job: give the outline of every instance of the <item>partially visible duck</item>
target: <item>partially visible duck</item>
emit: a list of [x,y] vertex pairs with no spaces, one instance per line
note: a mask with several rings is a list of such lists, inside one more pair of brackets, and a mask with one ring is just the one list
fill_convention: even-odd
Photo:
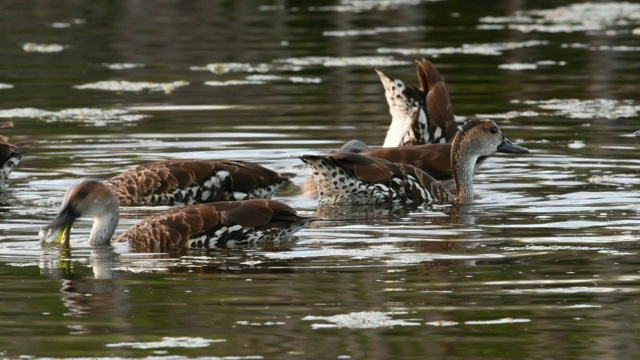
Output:
[[28,151],[30,142],[26,142],[14,144],[10,143],[8,138],[6,136],[0,135],[0,163],[1,167],[0,172],[0,188],[3,187],[13,169],[21,160],[24,154]]
[[[207,248],[224,247],[231,244],[251,244],[264,241],[277,240],[288,237],[316,218],[299,216],[292,208],[281,202],[273,200],[253,199],[253,200],[217,202],[180,207],[147,218],[132,227],[117,238],[114,242],[129,242],[131,247],[137,251],[163,252]],[[61,241],[63,237],[68,245],[71,227],[79,217],[94,217],[94,222],[88,242],[93,246],[109,245],[119,222],[119,200],[108,186],[97,181],[85,180],[67,190],[59,213],[49,226],[41,231],[40,236],[46,241]]]
[[168,160],[144,164],[128,170],[111,178],[106,182],[106,186],[112,191],[118,200],[120,205],[127,206],[158,205],[192,204],[226,200],[243,200],[257,198],[271,198],[278,189],[289,177],[253,163],[243,161],[221,160]]
[[450,141],[454,136],[458,129],[446,85],[442,77],[434,65],[429,61],[423,58],[415,60],[418,79],[420,84],[420,89],[403,83],[404,82],[389,75],[377,68],[374,69],[379,76],[385,90],[385,94],[392,119],[391,124],[382,147],[392,147],[430,143],[442,143]]
[[405,202],[444,203],[454,202],[468,203],[473,201],[473,177],[475,164],[479,157],[490,155],[495,152],[514,153],[528,153],[528,149],[511,143],[492,120],[481,118],[475,118],[466,122],[454,138],[450,158],[456,189],[455,194],[450,194],[441,183],[425,172],[410,165],[391,162],[381,159],[353,153],[339,153],[327,156],[315,156],[311,154],[300,158],[311,167],[311,174],[315,181],[320,203],[341,204],[367,204]]

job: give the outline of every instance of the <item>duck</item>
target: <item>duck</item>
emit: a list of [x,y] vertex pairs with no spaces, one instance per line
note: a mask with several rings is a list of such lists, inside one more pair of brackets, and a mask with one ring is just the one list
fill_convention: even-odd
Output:
[[425,172],[411,165],[389,161],[356,153],[336,153],[328,156],[316,155],[304,155],[299,158],[310,167],[316,187],[319,204],[363,204],[406,203],[419,202],[427,204],[460,203],[472,203],[474,195],[473,186],[474,169],[478,158],[498,152],[520,154],[529,153],[528,149],[510,142],[494,121],[485,118],[477,117],[467,121],[456,134],[452,143],[450,159],[455,185],[455,193],[450,193],[444,184]]
[[[426,59],[415,59],[417,73],[420,84],[420,89],[409,85],[405,86],[403,82],[390,76],[378,69],[375,69],[383,83],[392,118],[392,123],[382,148],[371,148],[357,140],[352,140],[343,145],[338,152],[353,152],[394,162],[408,164],[417,167],[426,172],[437,180],[446,181],[453,179],[450,158],[452,141],[458,130],[446,84],[435,66]],[[405,136],[401,138],[397,134],[403,133],[402,128],[413,130],[404,132]],[[425,126],[415,126],[425,119]],[[478,159],[479,164],[487,158],[483,156]],[[418,117],[409,115],[416,112],[420,113]],[[417,131],[421,128],[428,128],[429,131]]]
[[8,179],[10,174],[22,159],[23,156],[29,149],[31,142],[29,141],[13,144],[9,140],[9,138],[3,135],[0,135],[0,188],[5,187],[6,182]]
[[246,200],[256,198],[271,198],[274,194],[292,175],[288,174],[281,174],[254,163],[236,160],[164,160],[144,164],[127,170],[107,180],[105,186],[111,190],[118,200],[121,206],[185,205],[228,200]]
[[[452,140],[458,128],[447,88],[443,78],[435,66],[426,58],[415,59],[416,70],[420,88],[405,84],[402,80],[393,77],[377,67],[373,68],[382,83],[392,119],[382,146],[384,148],[398,147],[434,143],[446,143]],[[372,149],[367,145],[358,139],[353,139],[344,144],[338,151],[359,153]]]
[[[251,199],[249,200],[227,201],[190,205],[171,209],[146,218],[139,222],[117,237],[113,242],[128,242],[133,251],[148,252],[166,252],[225,247],[232,245],[257,244],[264,241],[275,241],[289,237],[307,224],[319,218],[299,216],[296,211],[284,203],[276,200],[264,199]],[[43,242],[58,242],[69,246],[70,230],[76,219],[83,217],[93,217],[94,221],[88,241],[91,246],[109,246],[119,222],[119,207],[120,201],[109,186],[98,181],[85,179],[72,186],[67,191],[59,212],[50,224],[39,232]]]
[[390,126],[382,147],[393,147],[431,143],[445,143],[452,140],[458,129],[448,91],[443,78],[435,66],[427,58],[415,59],[417,76],[420,84],[419,88],[406,84],[402,81],[387,74],[379,68],[374,68],[385,90],[385,95],[392,118]]

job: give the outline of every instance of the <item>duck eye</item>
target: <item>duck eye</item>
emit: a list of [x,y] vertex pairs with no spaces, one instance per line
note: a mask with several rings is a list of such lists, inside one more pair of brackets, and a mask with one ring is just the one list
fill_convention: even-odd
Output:
[[86,190],[80,190],[82,191],[78,192],[77,197],[81,199],[83,199],[87,197],[88,193],[88,191]]
[[494,127],[491,127],[489,131],[491,131],[489,132],[493,134],[497,133],[498,130],[497,127],[493,126]]

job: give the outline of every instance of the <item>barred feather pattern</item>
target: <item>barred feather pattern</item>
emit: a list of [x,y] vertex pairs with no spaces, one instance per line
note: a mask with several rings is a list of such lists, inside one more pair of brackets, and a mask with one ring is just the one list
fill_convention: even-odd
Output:
[[307,224],[319,218],[299,216],[294,210],[284,203],[273,200],[254,199],[242,201],[228,201],[194,205],[182,207],[147,218],[132,227],[117,238],[115,242],[129,242],[133,249],[139,251],[166,252],[170,251],[195,249],[222,248],[233,245],[253,245],[266,241],[277,241],[289,237]]
[[255,164],[242,161],[184,160],[182,161],[163,161],[146,164],[126,171],[109,179],[106,184],[118,198],[120,205],[128,206],[190,204],[227,200],[245,200],[259,198],[271,198],[289,177]]
[[353,153],[338,153],[328,156],[302,156],[301,159],[310,166],[318,195],[318,202],[326,204],[374,204],[397,203],[448,203],[453,202],[453,195],[439,182],[423,171],[410,165],[394,163]]

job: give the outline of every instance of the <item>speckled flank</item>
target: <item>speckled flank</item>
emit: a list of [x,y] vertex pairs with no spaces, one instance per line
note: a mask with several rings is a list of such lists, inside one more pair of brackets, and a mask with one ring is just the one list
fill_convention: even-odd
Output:
[[384,142],[383,147],[388,147],[408,145],[421,144],[426,142],[425,135],[428,121],[426,111],[426,106],[417,89],[411,88],[407,88],[401,80],[392,78],[381,71],[376,69],[385,90],[385,94],[392,119],[391,124]]
[[416,59],[417,76],[420,83],[420,89],[406,84],[401,80],[393,78],[379,69],[375,69],[383,85],[392,120],[390,127],[382,147],[392,147],[430,143],[445,143],[451,140],[457,131],[457,125],[446,86],[442,77],[432,63],[425,59]]
[[[409,165],[391,163],[381,159],[370,158],[362,155],[354,154],[340,154],[342,155],[324,157],[316,156],[305,156],[301,159],[310,166],[312,176],[316,184],[316,189],[319,203],[334,204],[373,204],[396,203],[435,203],[450,202],[453,198],[441,184],[422,171]],[[380,175],[374,173],[378,171]]]

